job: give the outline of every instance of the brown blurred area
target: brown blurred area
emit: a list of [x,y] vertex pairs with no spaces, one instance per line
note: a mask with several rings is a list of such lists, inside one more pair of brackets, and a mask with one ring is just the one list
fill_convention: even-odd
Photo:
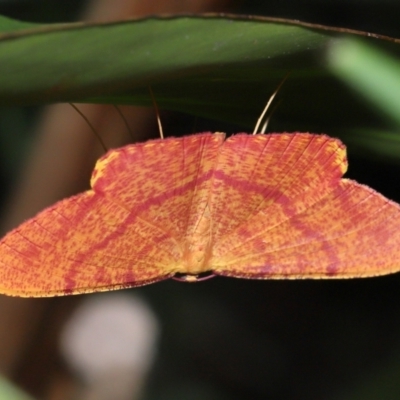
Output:
[[[59,104],[45,108],[38,129],[30,157],[26,160],[19,183],[11,195],[2,220],[1,231],[4,233],[41,210],[58,200],[87,188],[91,172],[96,160],[104,151],[86,123],[70,105]],[[57,353],[58,337],[65,321],[81,301],[83,296],[52,299],[23,299],[0,296],[0,372],[8,377],[36,398],[58,400],[71,398],[75,390],[76,383]],[[82,20],[103,21],[145,16],[149,14],[219,11],[227,10],[230,0],[112,0],[93,0],[88,2]],[[102,105],[80,105],[79,108],[92,123],[108,148],[121,146],[132,140],[128,134],[121,118],[112,106]],[[152,136],[157,137],[157,131],[154,110],[137,107],[121,107],[137,142]]]

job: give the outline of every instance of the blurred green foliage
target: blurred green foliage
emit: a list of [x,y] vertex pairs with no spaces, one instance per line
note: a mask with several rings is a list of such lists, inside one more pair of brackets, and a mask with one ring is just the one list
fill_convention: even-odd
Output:
[[25,393],[13,385],[7,380],[3,377],[0,376],[0,400],[34,400],[29,396]]
[[387,122],[388,129],[373,129],[361,120],[359,128],[348,131],[358,144],[367,148],[371,151],[378,152],[386,156],[390,156],[394,161],[400,161],[400,60],[393,57],[384,51],[359,40],[347,39],[337,41],[328,52],[328,63],[332,71],[362,97],[372,105],[376,111],[381,113],[383,117]]

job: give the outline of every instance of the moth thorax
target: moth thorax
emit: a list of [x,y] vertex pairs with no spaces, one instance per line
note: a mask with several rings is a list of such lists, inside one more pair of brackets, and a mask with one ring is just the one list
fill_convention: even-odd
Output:
[[193,226],[196,228],[192,232],[188,230],[186,245],[184,251],[184,269],[183,273],[196,275],[205,272],[209,271],[209,261],[211,257],[211,221],[208,206],[206,206],[203,212],[198,220],[194,221]]
[[210,241],[206,240],[208,241],[194,244],[188,246],[184,254],[184,273],[189,274],[196,275],[205,272],[209,271],[209,261],[211,257],[211,248]]

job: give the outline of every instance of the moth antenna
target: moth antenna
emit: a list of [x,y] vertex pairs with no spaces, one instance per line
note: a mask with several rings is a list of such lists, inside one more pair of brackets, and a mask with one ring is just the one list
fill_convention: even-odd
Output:
[[114,104],[112,105],[120,116],[124,123],[130,136],[133,142],[135,139],[131,129],[125,117],[120,109],[117,105]]
[[152,98],[152,100],[156,114],[157,121],[159,130],[160,138],[163,139],[164,139],[163,131],[161,122],[159,110],[156,102],[154,94],[151,88],[151,86],[148,86],[151,98]]
[[263,125],[259,133],[261,134],[265,134],[267,128],[270,120],[271,118],[271,116],[268,116]]
[[281,87],[288,77],[290,73],[287,73],[283,79],[281,81],[278,86],[272,94],[269,99],[263,111],[258,119],[255,127],[253,133],[253,135],[256,134],[263,119],[271,104]]
[[269,123],[274,113],[281,103],[281,101],[279,101],[272,109],[270,114],[269,115],[266,119],[260,131],[261,134],[263,134],[265,133]]
[[99,141],[105,153],[108,151],[108,150],[104,142],[101,137],[95,129],[91,123],[88,119],[73,103],[69,103],[81,116],[86,122],[91,129],[94,134]]

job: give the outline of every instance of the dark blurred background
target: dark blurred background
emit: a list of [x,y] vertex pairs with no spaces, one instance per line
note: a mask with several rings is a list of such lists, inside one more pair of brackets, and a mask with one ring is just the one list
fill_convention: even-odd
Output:
[[[129,296],[138,296],[148,304],[158,322],[159,336],[154,332],[156,354],[152,365],[141,379],[141,392],[130,397],[151,400],[251,399],[292,400],[347,399],[400,399],[400,275],[377,278],[335,281],[252,281],[217,278],[199,284],[186,284],[170,281],[128,291]],[[6,300],[0,304],[0,320],[3,326],[0,333],[0,364],[3,373],[19,386],[36,398],[55,399],[85,398],[85,387],[94,384],[70,365],[71,361],[60,353],[60,337],[68,320],[91,295],[56,299]],[[400,37],[400,3],[393,0],[319,0],[309,1],[277,0],[244,2],[207,2],[196,11],[224,10],[235,13],[266,15],[350,28]],[[24,164],[40,133],[35,126],[44,118],[39,107],[0,109],[0,161],[1,203],[12,214],[9,194],[24,173]],[[395,201],[400,202],[400,189],[397,185],[400,168],[396,161],[361,152],[349,146],[350,169],[347,176],[372,187]],[[59,22],[80,19],[89,6],[81,0],[2,0],[0,4],[0,13],[18,19],[41,22]],[[166,132],[183,133],[192,131],[195,117],[163,112]],[[219,122],[198,120],[195,126],[209,130],[224,129]],[[243,127],[228,126],[227,131],[243,131]],[[147,126],[149,134],[154,135],[155,126]],[[156,1],[152,13],[158,12]],[[102,334],[93,330],[93,336]]]

